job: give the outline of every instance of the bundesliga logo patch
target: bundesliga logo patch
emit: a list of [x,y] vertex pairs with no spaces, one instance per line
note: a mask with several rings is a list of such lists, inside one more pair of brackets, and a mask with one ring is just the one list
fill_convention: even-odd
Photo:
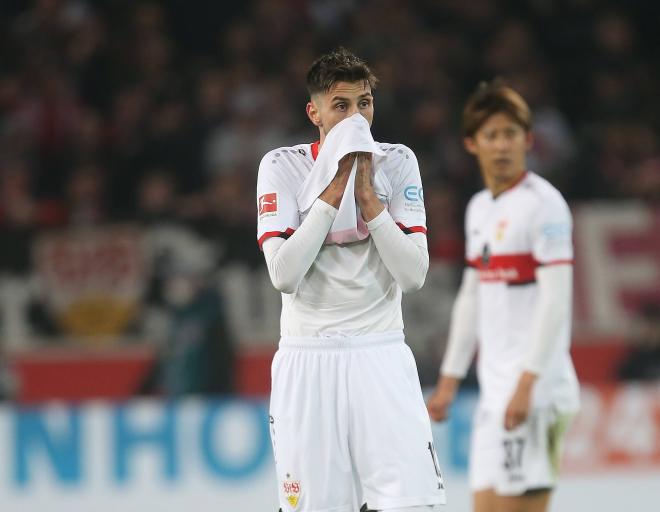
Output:
[[258,198],[258,202],[259,216],[269,213],[277,214],[277,193],[268,193],[263,195]]

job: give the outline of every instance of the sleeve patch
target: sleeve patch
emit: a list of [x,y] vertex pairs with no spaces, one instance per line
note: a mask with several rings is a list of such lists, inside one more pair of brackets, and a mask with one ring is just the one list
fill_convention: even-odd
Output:
[[276,214],[278,209],[277,200],[277,193],[269,193],[261,195],[258,199],[258,203],[259,215],[261,217],[267,214]]

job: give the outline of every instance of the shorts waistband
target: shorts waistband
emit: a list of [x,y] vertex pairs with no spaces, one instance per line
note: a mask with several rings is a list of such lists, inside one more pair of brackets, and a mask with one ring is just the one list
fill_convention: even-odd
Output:
[[334,349],[343,349],[362,348],[372,346],[379,346],[398,343],[403,343],[405,339],[403,331],[398,330],[355,336],[310,337],[286,336],[281,337],[279,344],[279,348],[309,349],[313,350]]

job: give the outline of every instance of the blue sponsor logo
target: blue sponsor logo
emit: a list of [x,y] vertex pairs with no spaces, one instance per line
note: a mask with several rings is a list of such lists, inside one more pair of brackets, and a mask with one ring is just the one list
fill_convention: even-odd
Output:
[[415,185],[408,185],[404,190],[404,196],[406,200],[413,201],[423,201],[424,197],[423,192],[423,188]]
[[551,223],[542,225],[542,232],[544,237],[551,239],[565,238],[570,235],[570,225],[567,223]]
[[[202,403],[195,414],[190,438],[183,428],[190,418],[179,402],[150,403],[155,413],[147,426],[140,419],[143,408],[135,403],[108,407],[106,424],[109,459],[95,463],[108,464],[108,476],[117,484],[126,484],[138,478],[139,461],[146,455],[155,457],[160,478],[170,482],[183,480],[195,466],[216,479],[234,481],[252,478],[272,460],[267,410],[265,403],[237,400],[210,400]],[[12,467],[12,481],[17,487],[26,488],[32,485],[46,466],[56,482],[64,486],[78,486],[91,476],[91,447],[89,443],[92,427],[88,410],[73,406],[55,410],[49,408],[15,409],[13,416],[12,438],[10,442]],[[245,448],[237,451],[233,445],[237,442],[236,436],[229,438],[223,434],[229,426],[240,420],[240,433],[238,441]]]

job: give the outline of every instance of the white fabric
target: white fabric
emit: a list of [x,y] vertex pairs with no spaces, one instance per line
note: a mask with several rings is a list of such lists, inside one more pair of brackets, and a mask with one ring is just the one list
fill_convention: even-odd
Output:
[[[323,233],[327,231],[338,210],[318,199],[315,203],[304,223],[287,241],[278,237],[267,239],[262,246],[271,280],[275,288],[283,293],[293,293],[298,284],[313,262],[323,241]],[[429,264],[426,236],[420,233],[403,234],[385,210],[367,224],[369,230],[386,266],[404,293],[417,290],[423,285]]]
[[444,509],[437,505],[427,505],[425,506],[404,507],[390,508],[378,512],[438,512]]
[[[344,245],[322,245],[308,271],[296,266],[304,275],[292,291],[292,282],[288,281],[282,300],[281,334],[295,336],[348,336],[403,329],[401,309],[401,287],[386,265],[380,251],[388,251],[387,247],[378,248],[372,236],[364,240]],[[288,239],[278,250],[283,250],[305,224],[311,210],[301,213],[296,199],[297,193],[311,170],[314,163],[309,143],[277,149],[266,154],[260,164],[257,188],[257,205],[262,207],[258,221],[257,238],[262,243],[271,238]],[[374,165],[391,186],[387,193],[378,195],[391,217],[390,224],[396,223],[403,232],[411,232],[405,236],[416,240],[417,252],[425,243],[425,214],[420,173],[414,153],[404,145],[377,143],[385,156],[374,156]],[[409,264],[415,265],[419,256]],[[286,264],[283,257],[278,263]]]
[[262,245],[270,278],[275,288],[283,293],[293,293],[300,282],[309,269],[317,255],[328,231],[337,213],[335,208],[319,199],[314,203],[305,221],[300,227],[288,240],[278,237],[268,238]]
[[424,283],[429,265],[429,259],[426,236],[421,233],[413,233],[406,235],[396,225],[387,211],[383,210],[380,214],[370,221],[367,226],[383,262],[404,293],[415,291],[421,288]]
[[473,269],[468,267],[464,270],[461,284],[453,306],[447,345],[442,361],[441,374],[449,376],[463,378],[466,374],[475,352],[477,342],[476,327],[478,304],[477,300],[478,282],[478,273]]
[[[430,424],[422,395],[414,358],[400,330],[352,338],[305,338],[283,337],[272,364],[273,391],[270,403],[271,433],[276,462],[280,506],[284,512],[355,512],[365,501],[370,509],[381,510],[403,507],[445,503],[445,494],[434,448]],[[296,507],[289,499],[298,489]]]
[[[311,170],[297,194],[298,205],[301,212],[307,211],[336,175],[340,160],[349,153],[362,152],[383,156],[383,152],[373,139],[368,122],[361,114],[356,113],[335,125],[327,135]],[[355,178],[358,160],[354,160],[351,172],[337,215],[326,239],[326,243],[348,243],[365,239],[369,234],[367,228],[355,200]],[[386,194],[390,186],[376,167],[374,178],[374,188],[378,193]]]
[[527,490],[542,489],[552,489],[556,484],[558,475],[557,471],[564,433],[570,423],[571,415],[561,414],[554,408],[533,409],[527,421],[512,431],[504,430],[504,415],[479,406],[474,415],[469,460],[469,484],[472,491],[479,491],[493,488],[498,495],[516,496],[524,494]]
[[524,369],[537,374],[543,374],[547,361],[552,359],[552,355],[555,350],[567,351],[569,347],[556,347],[555,343],[559,339],[565,342],[570,340],[566,337],[562,337],[558,331],[565,325],[570,323],[572,300],[572,265],[554,265],[537,269],[536,274],[538,289],[538,297],[532,325],[529,348],[523,363]]
[[[528,172],[519,184],[494,198],[488,190],[477,193],[469,203],[466,215],[466,258],[479,272],[477,334],[479,341],[478,375],[483,403],[494,410],[504,410],[528,361],[534,326],[534,318],[539,302],[539,293],[536,272],[540,267],[571,264],[573,255],[571,235],[572,222],[569,208],[559,192],[545,179]],[[532,401],[534,408],[554,405],[562,411],[576,411],[579,406],[578,383],[569,353],[571,325],[569,315],[562,315],[561,322],[553,325],[543,346],[553,347],[543,363],[543,369],[534,386]]]

